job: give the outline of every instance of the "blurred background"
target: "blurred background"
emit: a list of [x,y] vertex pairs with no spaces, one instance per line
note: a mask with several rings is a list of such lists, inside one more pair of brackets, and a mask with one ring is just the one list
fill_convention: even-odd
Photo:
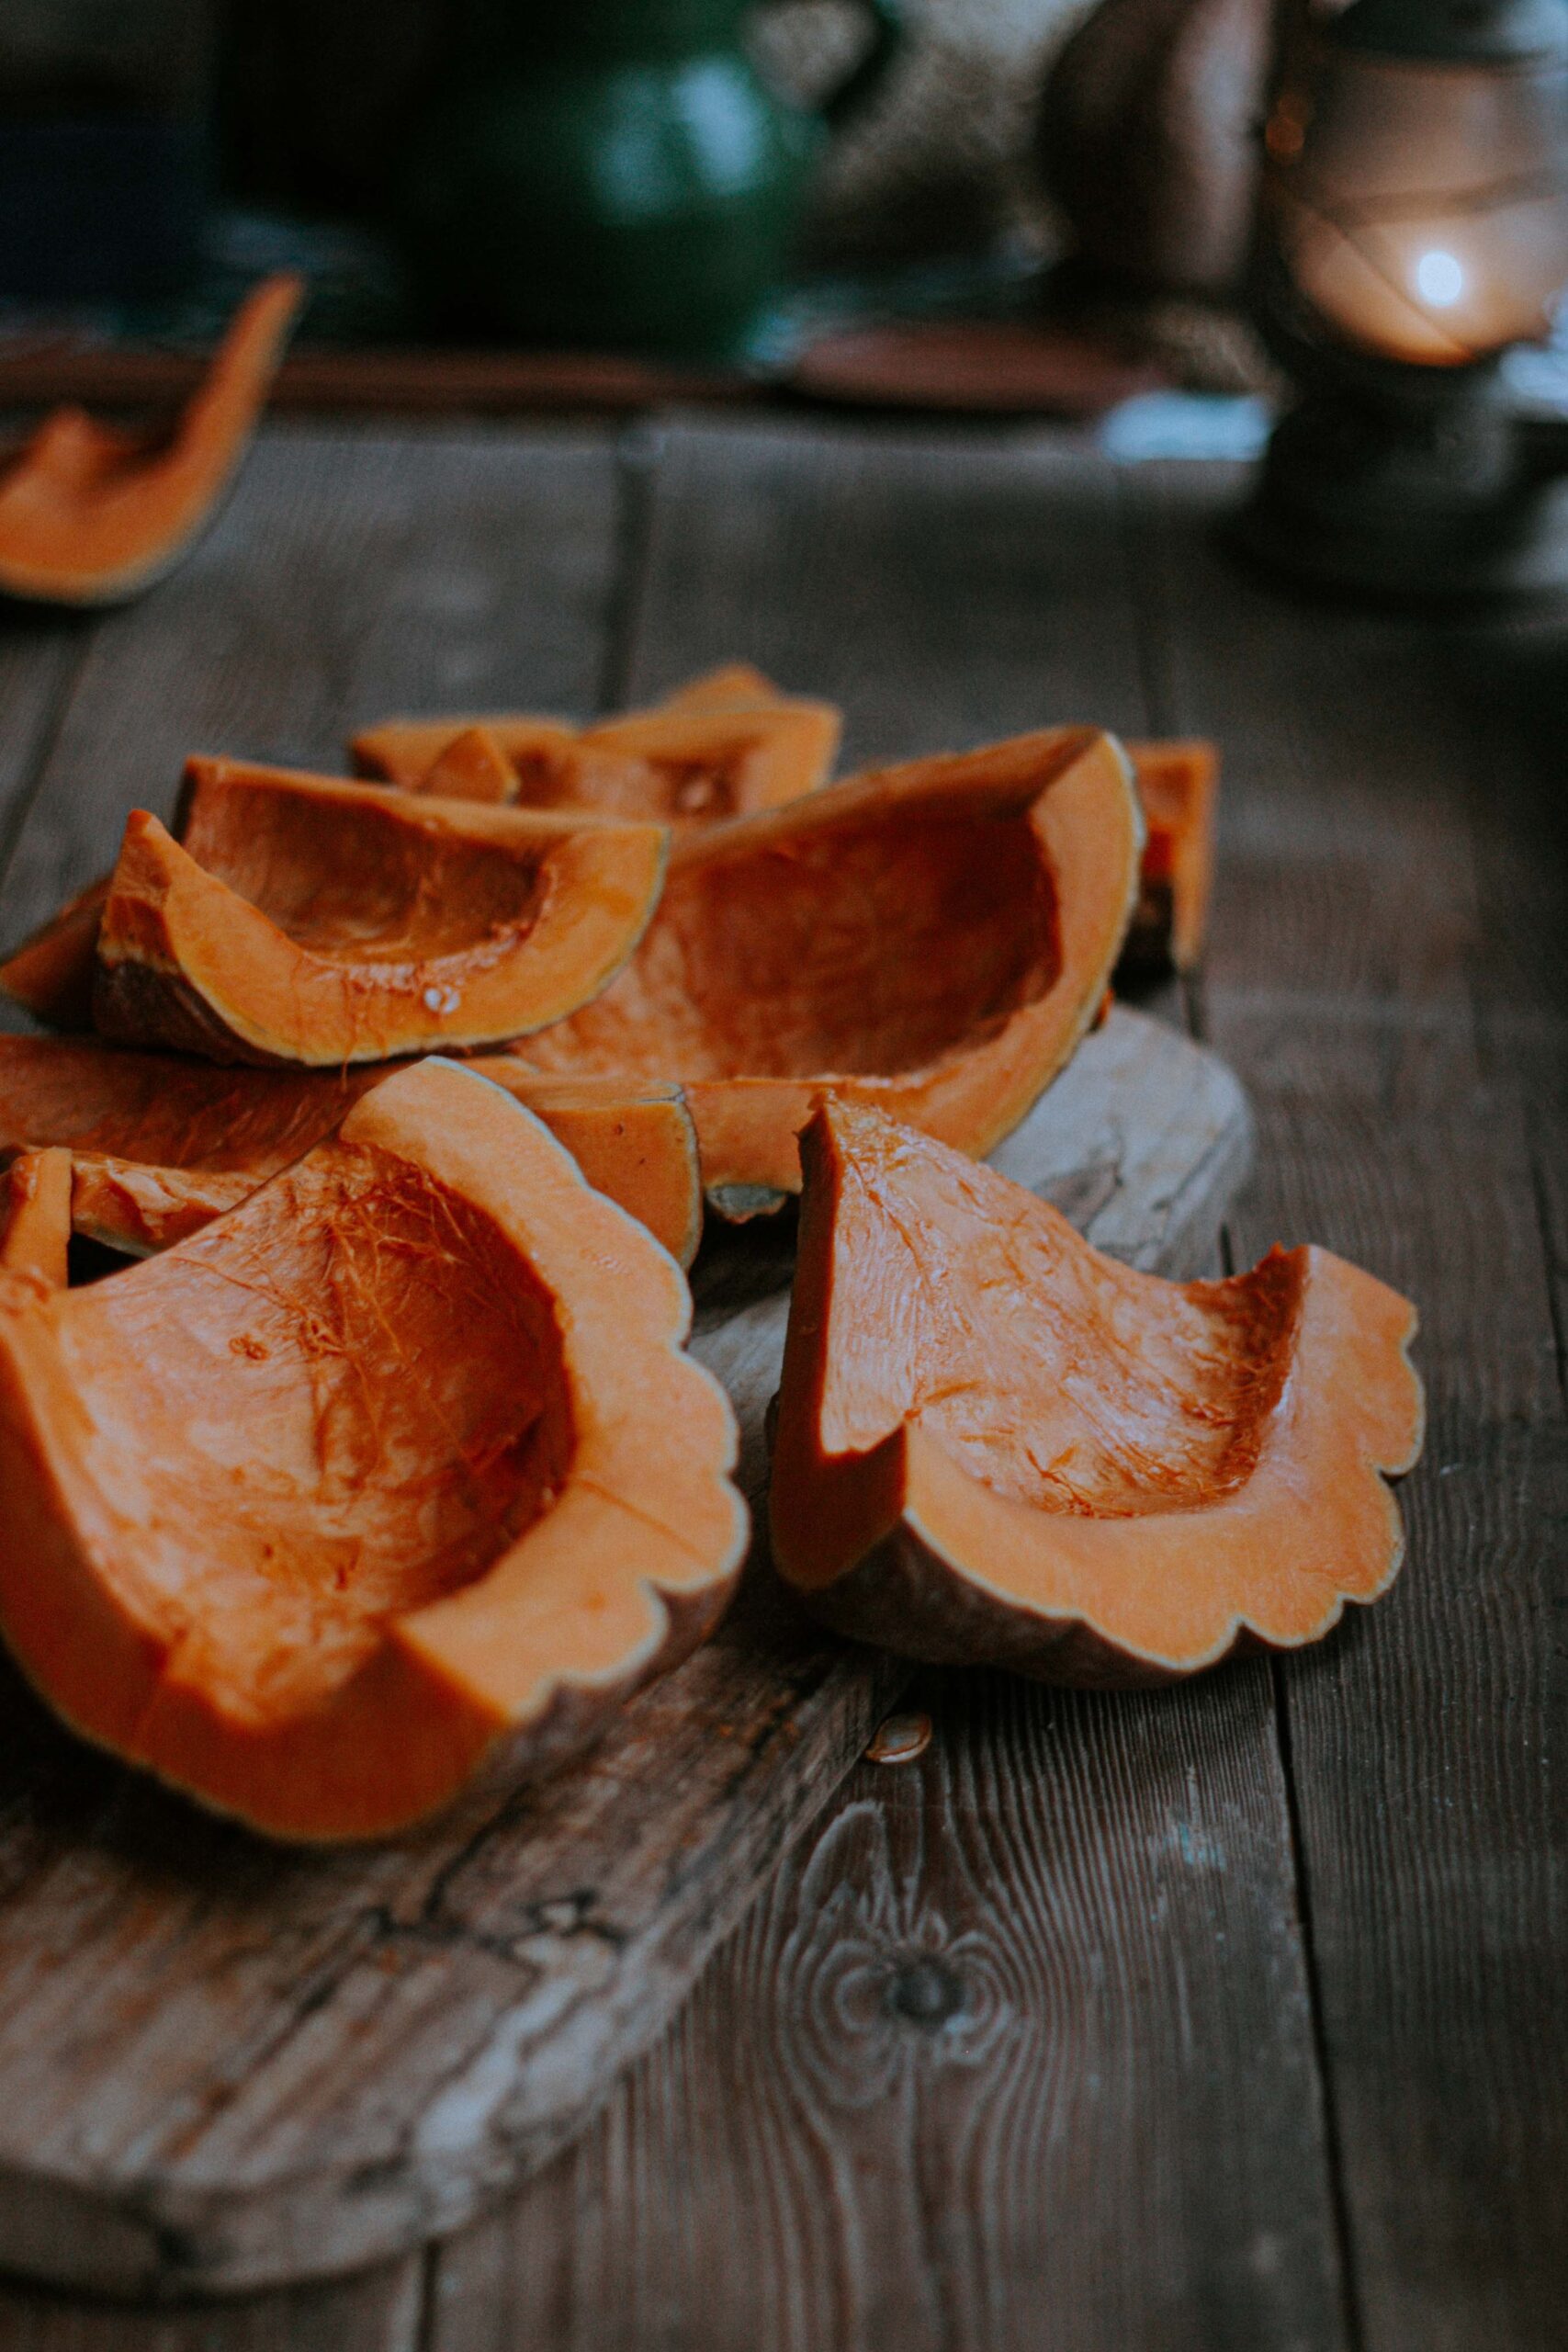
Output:
[[308,339],[592,345],[763,362],[829,319],[1037,314],[1043,295],[1199,384],[1245,384],[1262,364],[1231,306],[1243,265],[1269,58],[1300,0],[577,0],[570,11],[543,11],[535,0],[6,0],[0,14],[0,334],[27,334],[46,320],[100,334],[205,334],[241,281],[266,266],[303,266],[314,287]]

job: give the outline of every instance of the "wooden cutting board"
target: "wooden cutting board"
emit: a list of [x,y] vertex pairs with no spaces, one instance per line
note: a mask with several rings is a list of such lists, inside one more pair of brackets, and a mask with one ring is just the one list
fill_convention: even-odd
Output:
[[[59,2282],[143,2295],[243,2288],[350,2268],[448,2230],[553,2154],[590,2117],[622,2065],[654,2039],[785,1848],[826,1801],[905,1683],[908,1668],[817,1634],[754,1555],[736,1610],[707,1647],[636,1702],[590,1758],[549,1785],[458,1811],[420,1833],[368,1849],[293,1855],[207,1817],[66,1736],[6,1668],[0,1712],[0,2264]],[[1240,1087],[1222,1063],[1167,1028],[1118,1008],[995,1159],[1008,1172],[1056,1201],[1098,1244],[1141,1266],[1190,1274],[1213,1263],[1220,1219],[1249,1155],[1249,1120]],[[765,1483],[762,1418],[777,1381],[787,1308],[789,1228],[783,1223],[720,1238],[699,1267],[696,1351],[728,1385],[743,1428],[742,1479],[755,1505]]]

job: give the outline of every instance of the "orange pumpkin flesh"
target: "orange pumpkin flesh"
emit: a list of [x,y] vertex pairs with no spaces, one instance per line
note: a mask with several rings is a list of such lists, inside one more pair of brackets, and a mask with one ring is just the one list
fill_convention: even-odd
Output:
[[665,697],[661,707],[673,710],[743,710],[792,699],[761,671],[746,662],[723,664],[689,681]]
[[111,877],[104,875],[73,897],[52,918],[24,940],[0,967],[0,990],[51,1025],[71,1030],[91,1026],[93,992],[96,968],[96,944]]
[[624,716],[576,732],[555,721],[522,716],[390,722],[357,734],[349,747],[355,772],[415,791],[512,800],[541,808],[588,807],[609,814],[685,826],[784,803],[817,789],[829,773],[840,733],[840,714],[830,705],[782,697],[761,683],[761,697],[725,690]]
[[791,806],[681,836],[674,845],[664,897],[636,956],[597,1002],[513,1049],[531,1069],[681,1083],[694,1116],[708,1196],[728,1215],[754,1214],[800,1188],[797,1135],[822,1089],[874,1102],[978,1156],[1009,1133],[1067,1058],[1096,1014],[1122,940],[1135,888],[1142,825],[1125,758],[1111,739],[1084,729],[1029,735],[969,754],[923,761],[845,781]]
[[86,1288],[51,1295],[27,1275],[0,1273],[0,1623],[15,1656],[54,1709],[85,1735],[217,1807],[281,1838],[322,1840],[393,1831],[442,1805],[483,1766],[540,1767],[578,1747],[629,1690],[689,1650],[723,1609],[743,1549],[745,1511],[729,1480],[736,1429],[723,1392],[681,1351],[691,1304],[679,1270],[636,1224],[585,1186],[568,1156],[520,1106],[471,1072],[434,1059],[389,1079],[351,1109],[339,1133],[189,1241]]
[[14,597],[85,606],[109,603],[132,595],[174,565],[208,519],[250,440],[305,291],[299,278],[280,275],[264,281],[241,305],[200,388],[190,401],[171,440],[161,446],[96,424],[79,408],[60,409],[48,417],[0,481],[0,590]]
[[455,736],[419,781],[415,789],[443,797],[506,805],[520,798],[518,773],[491,729],[482,725],[469,728]]
[[498,752],[508,767],[507,799],[517,797],[520,779],[546,782],[570,758],[577,731],[564,721],[532,715],[491,714],[425,719],[392,719],[355,733],[347,747],[354,775],[415,792],[423,788],[453,746],[477,735]]
[[1213,831],[1219,761],[1213,745],[1201,741],[1162,741],[1128,744],[1148,826],[1139,898],[1124,949],[1124,965],[1134,971],[1193,968],[1202,957],[1214,860]]
[[0,1268],[17,1273],[29,1273],[51,1287],[64,1288],[68,1278],[68,1249],[71,1231],[72,1161],[70,1153],[56,1148],[20,1153],[0,1175]]
[[374,788],[231,761],[189,761],[177,842],[146,812],[132,813],[100,922],[94,1012],[100,1033],[130,1043],[169,1045],[226,1061],[336,1066],[447,1046],[502,1041],[560,1018],[605,985],[633,948],[660,895],[667,835],[655,826],[389,795]]
[[1249,1275],[1179,1286],[1128,1269],[1093,1250],[1055,1211],[1005,1178],[863,1108],[828,1099],[805,1138],[807,1180],[777,1425],[772,1501],[774,1559],[816,1611],[841,1630],[923,1659],[995,1662],[1053,1679],[1110,1684],[1165,1681],[1212,1665],[1245,1643],[1292,1647],[1326,1634],[1347,1600],[1371,1601],[1395,1576],[1404,1549],[1399,1512],[1384,1479],[1410,1468],[1422,1443],[1421,1391],[1406,1353],[1416,1322],[1408,1302],[1357,1269],[1316,1248],[1273,1252]]
[[[74,1231],[140,1256],[180,1240],[240,1201],[334,1130],[354,1102],[388,1076],[384,1067],[327,1073],[230,1069],[161,1054],[130,1052],[85,1041],[0,1036],[0,1154],[42,1146],[64,1146],[73,1162],[71,1220]],[[540,1117],[578,1162],[588,1182],[641,1221],[683,1266],[690,1263],[701,1235],[702,1201],[694,1129],[677,1089],[627,1091],[612,1081],[532,1080],[511,1057],[479,1057],[469,1066],[500,1084]]]

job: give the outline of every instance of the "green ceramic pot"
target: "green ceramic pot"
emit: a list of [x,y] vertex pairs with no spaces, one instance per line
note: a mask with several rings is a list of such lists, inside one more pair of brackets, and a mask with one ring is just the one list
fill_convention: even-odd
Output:
[[861,0],[875,36],[862,63],[818,113],[788,105],[766,86],[742,47],[742,30],[759,0],[487,0],[473,9],[448,72],[412,135],[400,176],[397,224],[431,315],[459,331],[568,345],[612,345],[697,356],[738,351],[785,268],[807,181],[831,129],[871,96],[892,61],[901,35],[897,0]]

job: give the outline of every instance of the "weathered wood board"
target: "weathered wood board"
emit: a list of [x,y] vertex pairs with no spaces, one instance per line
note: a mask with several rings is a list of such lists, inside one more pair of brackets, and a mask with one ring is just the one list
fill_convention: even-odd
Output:
[[[591,1758],[561,1778],[380,1846],[322,1855],[287,1854],[201,1815],[69,1739],[9,1675],[0,1728],[0,2266],[72,2284],[144,2294],[234,2289],[344,2270],[449,2230],[559,2149],[596,2109],[621,2066],[654,2038],[793,1838],[829,1798],[906,1679],[897,1662],[829,1640],[810,1628],[755,1555],[738,1608],[709,1646],[635,1703]],[[1249,1150],[1249,1118],[1240,1088],[1219,1061],[1152,1020],[1118,1009],[998,1157],[1007,1170],[1058,1201],[1097,1241],[1138,1263],[1186,1272],[1206,1260]],[[721,1239],[699,1271],[696,1350],[728,1385],[743,1427],[743,1482],[755,1501],[766,1475],[761,1420],[777,1379],[787,1308],[788,1227]]]

